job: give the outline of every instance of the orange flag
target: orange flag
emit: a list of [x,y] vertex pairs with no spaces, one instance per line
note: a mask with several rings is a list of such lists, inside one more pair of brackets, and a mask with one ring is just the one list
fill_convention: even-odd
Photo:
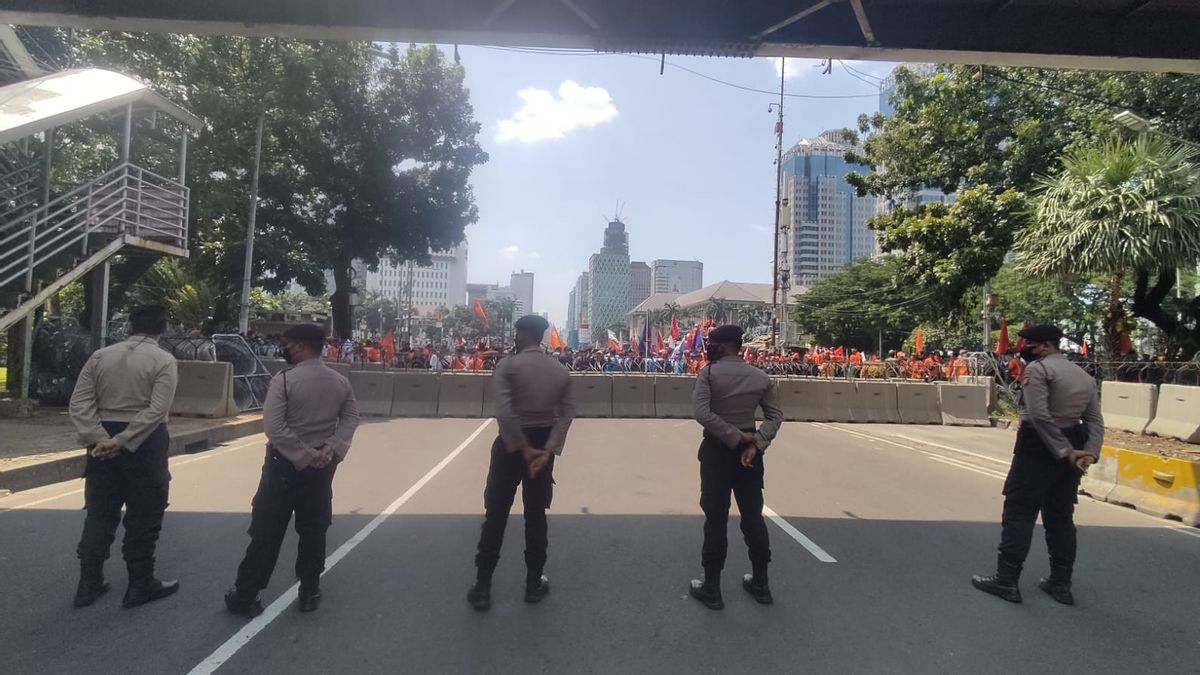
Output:
[[490,328],[490,321],[479,299],[477,298],[474,303],[473,311],[481,320],[485,329]]
[[559,350],[564,349],[567,347],[566,343],[562,340],[557,330],[556,326],[551,326],[551,329],[549,341],[549,345],[552,349]]
[[919,354],[924,352],[923,327],[918,326],[916,333],[915,340],[915,352]]

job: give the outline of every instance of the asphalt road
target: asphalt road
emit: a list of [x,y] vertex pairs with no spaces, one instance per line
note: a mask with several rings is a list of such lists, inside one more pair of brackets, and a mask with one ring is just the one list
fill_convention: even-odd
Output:
[[78,568],[73,552],[82,522],[81,481],[60,484],[0,499],[0,673],[424,673],[1096,673],[1197,672],[1200,655],[1196,618],[1200,589],[1195,580],[1200,533],[1082,497],[1075,608],[1059,606],[1034,587],[1046,567],[1044,544],[1036,540],[1023,584],[1025,604],[1015,606],[974,591],[969,574],[991,570],[999,533],[1000,487],[1014,435],[1002,430],[864,425],[788,424],[767,456],[767,504],[796,535],[772,523],[774,607],[756,605],[737,584],[748,565],[735,518],[731,518],[724,612],[711,612],[686,596],[687,580],[698,574],[702,519],[698,506],[697,425],[681,420],[579,420],[572,429],[565,455],[556,467],[557,489],[550,518],[552,595],[539,606],[524,605],[521,521],[514,512],[488,615],[473,612],[465,602],[482,508],[482,488],[495,424],[478,420],[390,420],[365,423],[337,476],[330,553],[336,562],[325,576],[321,611],[302,615],[293,601],[295,542],[289,537],[266,599],[269,612],[250,624],[224,612],[221,599],[247,542],[248,510],[264,452],[261,436],[174,461],[171,504],[159,550],[160,573],[183,583],[177,596],[132,611],[119,608],[125,579],[117,546],[106,569],[115,589],[90,609],[70,608]]

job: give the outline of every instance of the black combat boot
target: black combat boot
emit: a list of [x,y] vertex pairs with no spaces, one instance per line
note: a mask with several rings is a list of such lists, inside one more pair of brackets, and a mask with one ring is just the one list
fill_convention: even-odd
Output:
[[77,608],[83,608],[91,605],[100,597],[110,590],[110,584],[103,579],[103,561],[82,561],[80,578],[73,604]]
[[760,604],[769,605],[773,604],[773,597],[769,588],[767,578],[765,573],[747,574],[743,576],[743,589]]
[[1039,580],[1039,588],[1061,604],[1074,606],[1075,602],[1072,591],[1072,568],[1060,565],[1054,565],[1052,561],[1050,577]]
[[152,576],[131,581],[123,600],[122,605],[126,609],[136,607],[171,596],[179,590],[179,582],[174,580],[168,581],[162,581]]
[[1022,599],[1018,585],[1021,567],[1010,563],[1001,558],[998,562],[997,573],[991,576],[982,576],[976,575],[972,577],[972,584],[979,590],[996,596],[1013,603],[1021,603]]
[[224,596],[224,600],[227,610],[234,614],[248,619],[252,619],[262,614],[264,609],[257,593],[245,593],[235,588],[231,588]]
[[467,600],[470,605],[476,610],[481,612],[488,611],[491,606],[491,572],[480,570],[477,575],[477,580],[475,584],[468,593]]
[[538,576],[527,580],[524,601],[531,604],[538,603],[548,595],[550,588],[549,579],[543,575]]
[[690,595],[710,609],[715,610],[724,610],[724,604],[720,587],[720,573],[716,571],[706,571],[704,580],[692,579],[688,588]]
[[315,611],[318,609],[321,596],[318,580],[307,582],[301,582],[299,590],[299,610],[306,613]]

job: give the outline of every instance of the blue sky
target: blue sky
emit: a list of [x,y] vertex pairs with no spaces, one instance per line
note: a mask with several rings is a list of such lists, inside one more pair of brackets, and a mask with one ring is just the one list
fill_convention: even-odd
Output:
[[[468,229],[470,283],[507,283],[509,273],[523,269],[535,273],[535,310],[549,312],[553,322],[565,325],[568,293],[591,253],[599,249],[607,220],[621,201],[633,260],[698,259],[705,264],[705,284],[722,280],[770,282],[775,168],[773,96],[734,89],[669,66],[660,77],[658,57],[535,54],[477,47],[459,48],[488,161],[471,178],[481,219]],[[822,95],[865,95],[861,98],[786,100],[785,145],[827,129],[854,125],[859,114],[878,109],[876,79],[858,80],[837,62],[831,74],[823,75],[816,60],[788,59],[787,93]],[[668,62],[753,89],[777,90],[779,75],[774,60],[668,57]],[[894,64],[849,62],[849,66],[877,78],[886,75]]]

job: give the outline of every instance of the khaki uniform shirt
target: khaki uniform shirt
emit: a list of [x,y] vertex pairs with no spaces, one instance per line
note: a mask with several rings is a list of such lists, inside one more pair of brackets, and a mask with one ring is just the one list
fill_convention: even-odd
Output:
[[[1061,354],[1052,354],[1038,360],[1026,367],[1022,380],[1022,408],[1020,414],[1020,424],[1030,424],[1037,432],[1046,446],[1060,458],[1065,458],[1072,449],[1083,450],[1098,458],[1104,437],[1104,425],[1094,378]],[[1077,426],[1081,421],[1087,426],[1088,438],[1084,448],[1073,448],[1061,430]]]
[[265,433],[272,448],[291,462],[299,471],[304,469],[318,456],[317,447],[326,446],[344,460],[359,421],[354,393],[348,379],[325,365],[319,357],[301,362],[289,369],[280,372],[272,378],[264,404],[263,413]]
[[698,376],[693,396],[694,416],[707,432],[731,448],[738,448],[742,442],[742,432],[756,427],[756,411],[760,406],[763,410],[765,420],[755,433],[754,442],[760,452],[765,451],[778,433],[783,420],[777,385],[764,371],[744,362],[740,356],[727,356],[703,369]]
[[129,423],[126,429],[113,437],[128,451],[135,451],[157,426],[167,422],[178,380],[176,358],[158,346],[157,339],[142,335],[135,335],[124,341],[98,350],[92,354],[80,373],[69,404],[69,412],[82,444],[89,447],[111,438],[102,426],[101,421]]
[[575,404],[568,370],[554,358],[545,354],[540,346],[527,348],[516,354],[501,359],[493,375],[496,414],[501,436],[509,453],[531,449],[522,429],[534,427],[553,427],[544,450],[561,456],[567,433],[575,415]]

